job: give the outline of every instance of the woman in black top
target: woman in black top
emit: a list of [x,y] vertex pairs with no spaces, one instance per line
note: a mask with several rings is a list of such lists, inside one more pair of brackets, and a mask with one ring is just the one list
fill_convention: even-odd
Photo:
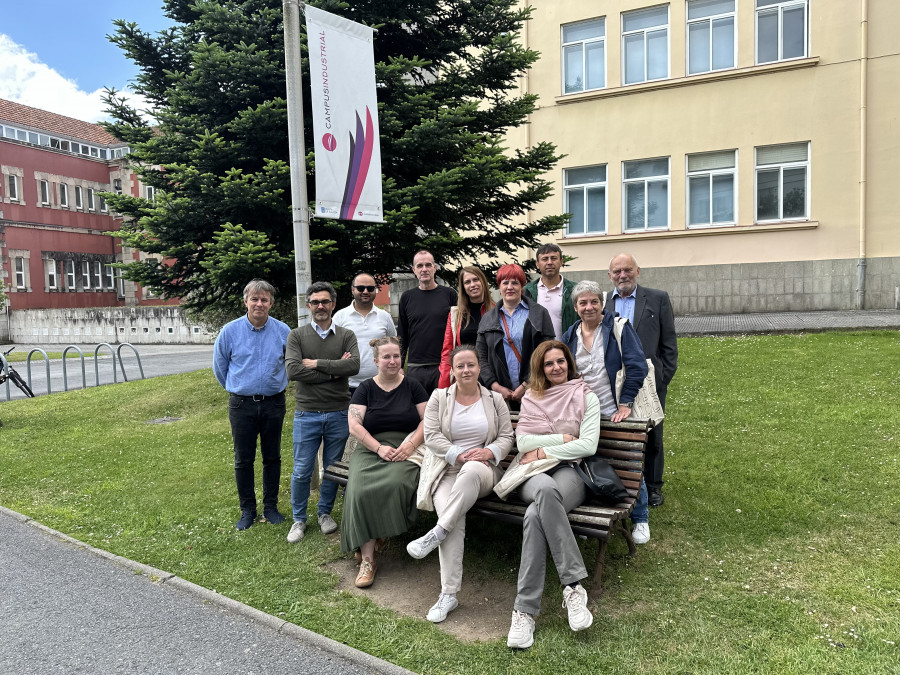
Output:
[[417,517],[415,498],[422,459],[423,417],[428,397],[422,385],[403,376],[399,338],[385,337],[370,341],[378,371],[375,377],[362,383],[352,397],[348,416],[350,433],[360,442],[350,461],[341,528],[341,550],[346,553],[359,549],[361,563],[355,585],[361,588],[371,586],[375,576],[374,559],[376,540],[405,533]]

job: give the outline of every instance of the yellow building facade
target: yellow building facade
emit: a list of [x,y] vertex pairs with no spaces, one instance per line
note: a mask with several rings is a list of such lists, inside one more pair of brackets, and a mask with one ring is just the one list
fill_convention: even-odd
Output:
[[542,54],[521,85],[539,98],[538,108],[511,142],[524,145],[551,140],[564,155],[553,176],[557,191],[531,217],[570,211],[570,225],[554,239],[573,260],[564,271],[568,277],[604,280],[609,258],[622,251],[633,253],[642,269],[641,283],[669,291],[678,314],[897,307],[900,296],[900,31],[900,3],[895,0],[682,0],[658,5],[639,0],[533,1],[533,15],[523,34],[523,43]]

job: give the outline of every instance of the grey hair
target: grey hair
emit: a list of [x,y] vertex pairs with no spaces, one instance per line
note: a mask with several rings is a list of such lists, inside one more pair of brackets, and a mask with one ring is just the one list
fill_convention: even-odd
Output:
[[308,287],[306,295],[308,297],[315,293],[326,291],[330,294],[331,301],[335,302],[337,298],[337,294],[332,284],[326,281],[318,281],[313,283]]
[[276,293],[275,287],[271,284],[264,280],[256,278],[247,283],[243,291],[243,299],[246,302],[251,293],[260,292],[265,292],[269,294],[271,300],[274,302]]
[[594,294],[600,299],[602,306],[603,300],[603,292],[601,286],[596,282],[592,280],[584,280],[577,283],[573,289],[571,295],[573,305],[577,304],[579,296],[587,293]]

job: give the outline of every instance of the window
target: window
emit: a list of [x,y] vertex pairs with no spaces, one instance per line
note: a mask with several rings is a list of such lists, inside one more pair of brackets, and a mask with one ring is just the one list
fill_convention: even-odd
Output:
[[155,188],[152,186],[145,186],[145,196],[148,201],[155,202]]
[[564,88],[566,94],[605,87],[605,18],[600,18],[562,26],[562,53]]
[[53,290],[58,289],[57,262],[53,259],[47,259],[44,261],[45,267],[45,272],[47,288]]
[[688,0],[688,75],[735,67],[735,0]]
[[735,224],[735,193],[736,153],[732,150],[719,152],[713,152],[687,155],[688,210],[688,226],[693,227]]
[[18,201],[18,176],[10,174],[8,177],[8,197],[10,201]]
[[40,180],[39,183],[41,202],[42,205],[50,205],[49,182],[46,180]]
[[90,264],[88,260],[83,260],[81,265],[82,269],[82,285],[85,290],[90,289]]
[[805,57],[808,52],[808,0],[756,0],[756,12],[757,60],[759,64]]
[[623,63],[623,81],[626,85],[668,77],[668,6],[663,6],[623,13],[622,17]]
[[103,286],[103,263],[99,261],[95,261],[94,266],[94,289],[101,290]]
[[99,210],[103,213],[107,213],[108,211],[107,203],[103,197],[98,196],[99,206]]
[[116,178],[113,183],[114,191],[118,194],[122,194],[122,181],[120,178]]
[[61,207],[68,207],[68,186],[64,183],[59,183],[59,203]]
[[667,229],[669,225],[668,211],[669,157],[645,160],[623,162],[623,189],[624,193],[623,206],[624,211],[623,220],[626,231],[661,229]]
[[605,164],[587,167],[564,170],[565,211],[572,214],[567,230],[567,235],[596,234],[606,233],[606,188],[607,168]]
[[75,209],[83,209],[83,204],[82,193],[83,191],[81,186],[75,186]]
[[87,188],[87,208],[90,212],[95,210],[94,189],[92,188]]
[[756,222],[804,219],[808,218],[809,142],[767,146],[756,148]]
[[104,265],[105,273],[105,287],[109,289],[113,289],[115,284],[115,269],[109,264]]
[[19,290],[26,290],[27,269],[26,258],[19,256],[14,258],[16,288]]
[[68,260],[65,262],[66,284],[67,291],[76,291],[76,279],[75,264],[74,260]]
[[119,269],[115,269],[115,283],[116,287],[117,297],[124,298],[125,294],[124,284],[124,280],[122,276],[122,271]]

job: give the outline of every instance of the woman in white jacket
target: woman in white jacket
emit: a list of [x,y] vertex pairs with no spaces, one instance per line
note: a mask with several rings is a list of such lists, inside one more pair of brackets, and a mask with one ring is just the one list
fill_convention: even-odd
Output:
[[597,397],[576,373],[574,358],[562,342],[554,340],[539,344],[532,356],[528,388],[524,396],[516,431],[518,454],[494,490],[503,499],[517,487],[522,501],[529,504],[524,517],[522,550],[516,597],[508,639],[508,647],[527,648],[533,644],[534,618],[539,612],[545,581],[548,547],[563,588],[563,606],[567,608],[570,628],[575,631],[584,630],[592,624],[593,618],[587,607],[587,593],[580,583],[587,573],[576,539],[568,522],[567,513],[584,502],[587,488],[571,465],[581,458],[595,454],[600,432],[600,405]]
[[421,473],[417,500],[419,509],[437,510],[438,522],[433,529],[406,547],[413,558],[422,558],[439,547],[442,589],[438,600],[427,614],[428,620],[437,623],[445,620],[450,611],[458,607],[457,595],[461,586],[466,513],[478,499],[490,493],[502,474],[499,464],[512,448],[514,439],[508,408],[501,395],[487,389],[479,384],[480,367],[477,353],[473,345],[460,345],[451,351],[450,362],[455,381],[449,388],[435,390],[428,401],[424,421],[426,451]]

